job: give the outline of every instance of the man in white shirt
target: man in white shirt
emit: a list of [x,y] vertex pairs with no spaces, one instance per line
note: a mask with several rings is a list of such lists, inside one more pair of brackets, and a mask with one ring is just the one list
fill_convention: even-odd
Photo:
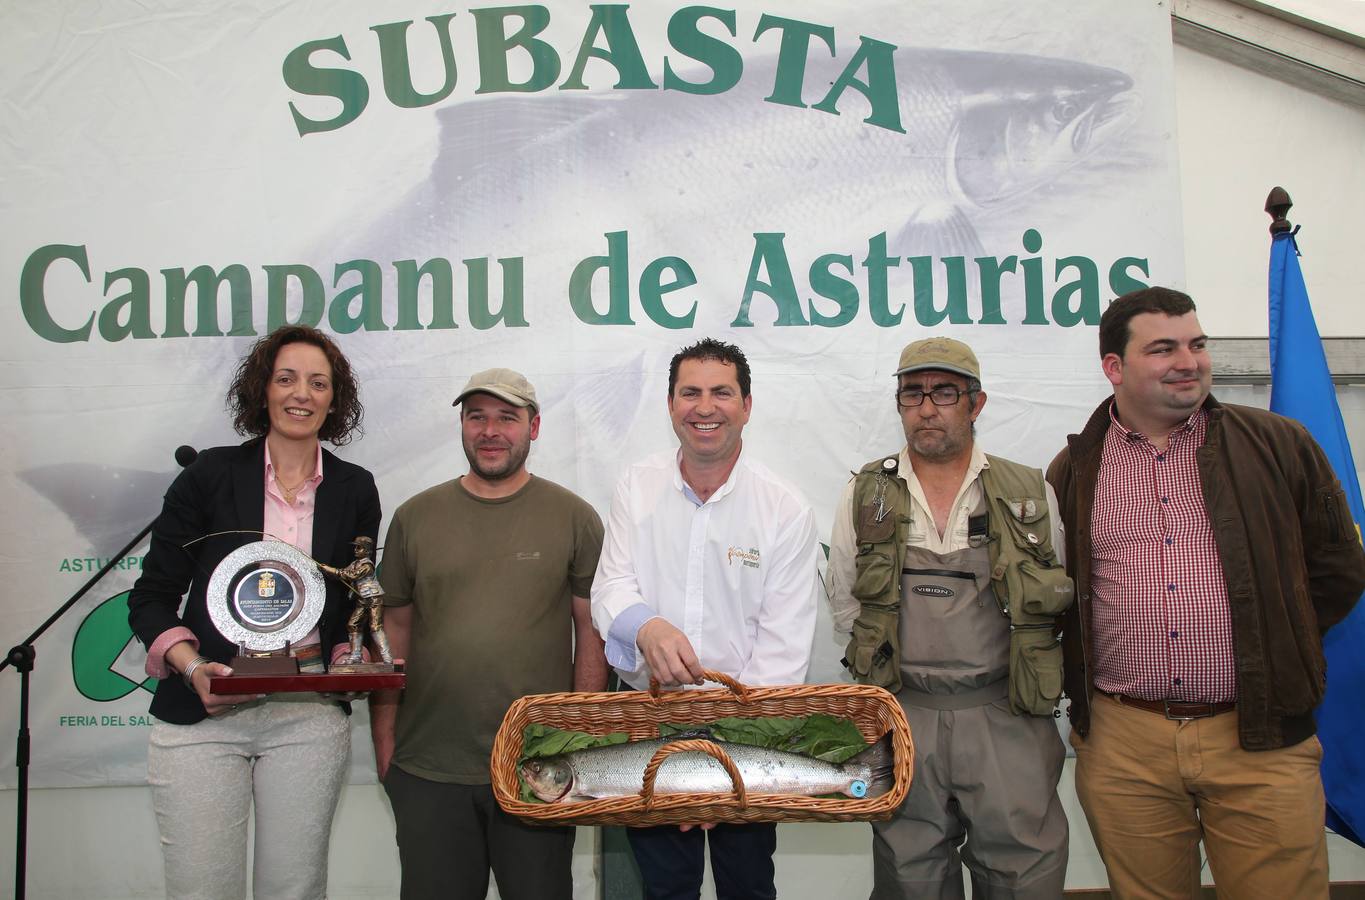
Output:
[[898,362],[895,394],[907,442],[900,452],[871,461],[851,479],[836,512],[828,568],[830,604],[836,631],[852,632],[845,662],[857,680],[895,691],[911,727],[916,750],[911,791],[893,821],[874,824],[874,900],[961,900],[963,862],[971,871],[974,897],[1040,900],[1062,896],[1067,861],[1068,827],[1056,790],[1065,754],[1052,717],[1061,689],[1061,658],[1054,620],[1072,601],[1073,587],[1058,557],[1061,546],[1055,497],[1037,469],[985,454],[975,439],[974,424],[986,403],[976,356],[966,344],[945,337],[908,344]]
[[[700,684],[703,668],[720,671],[750,685],[800,684],[807,673],[816,615],[818,549],[813,512],[798,492],[743,451],[741,435],[752,408],[749,365],[739,348],[710,338],[680,351],[671,361],[668,406],[680,447],[651,456],[631,467],[616,488],[608,518],[605,541],[591,593],[592,621],[606,641],[607,659],[629,686],[646,690],[651,674],[663,685]],[[650,900],[694,900],[700,895],[707,830],[666,827],[630,830],[629,836]],[[772,856],[777,842],[774,824],[721,825],[709,830],[713,872],[720,900],[768,900],[776,897]]]

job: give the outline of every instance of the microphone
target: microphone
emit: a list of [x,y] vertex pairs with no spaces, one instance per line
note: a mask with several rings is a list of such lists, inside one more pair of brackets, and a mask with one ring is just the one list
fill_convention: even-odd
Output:
[[174,457],[177,464],[183,468],[188,466],[193,463],[197,456],[197,452],[193,447],[186,445],[180,445],[174,452]]

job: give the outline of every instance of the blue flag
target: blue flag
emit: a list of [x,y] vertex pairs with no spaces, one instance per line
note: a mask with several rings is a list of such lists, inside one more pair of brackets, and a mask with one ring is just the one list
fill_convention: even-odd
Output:
[[[1345,492],[1357,530],[1365,519],[1365,508],[1349,443],[1299,263],[1294,233],[1278,233],[1272,240],[1269,276],[1269,333],[1272,386],[1270,410],[1302,422],[1327,455]],[[1328,666],[1327,694],[1317,711],[1317,725],[1324,752],[1321,769],[1327,804],[1327,827],[1363,846],[1365,831],[1365,723],[1360,711],[1365,689],[1365,603],[1358,603],[1350,615],[1331,629],[1323,640]]]

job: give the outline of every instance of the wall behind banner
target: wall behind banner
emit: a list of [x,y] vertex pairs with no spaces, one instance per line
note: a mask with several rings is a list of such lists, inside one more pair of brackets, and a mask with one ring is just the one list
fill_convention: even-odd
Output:
[[[20,114],[0,125],[5,241],[0,250],[6,376],[3,498],[10,516],[0,577],[43,589],[6,595],[6,620],[24,633],[157,510],[176,446],[232,442],[220,400],[230,367],[255,337],[282,321],[308,321],[335,332],[363,379],[367,436],[342,454],[374,470],[386,508],[461,469],[450,399],[469,373],[496,364],[525,369],[543,397],[544,423],[531,466],[603,508],[622,465],[673,441],[663,409],[667,361],[678,346],[711,333],[741,344],[755,369],[750,449],[809,493],[825,533],[847,470],[900,444],[889,375],[901,345],[931,331],[968,339],[981,355],[990,396],[981,435],[992,451],[1040,464],[1094,395],[1093,326],[1105,301],[1140,282],[1182,280],[1167,11],[1114,1],[1086,5],[1061,27],[1034,28],[1044,4],[970,3],[803,4],[799,12],[751,1],[730,12],[679,3],[638,7],[563,3],[507,8],[318,3],[222,18],[213,6],[178,5],[172,15],[113,3],[85,10],[78,23],[54,10],[19,9],[3,40],[5,89]],[[140,783],[148,719],[141,651],[121,625],[123,596],[141,565],[138,550],[45,640],[33,708],[36,785]],[[822,627],[812,678],[839,679],[839,648]],[[15,718],[14,698],[0,694],[0,722]]]
[[[1270,218],[1261,211],[1270,188],[1282,184],[1294,198],[1289,220],[1302,228],[1298,240],[1318,327],[1323,336],[1365,335],[1365,307],[1361,303],[1357,224],[1365,187],[1365,90],[1355,106],[1306,91],[1194,50],[1178,47],[1175,58],[1187,288],[1199,304],[1201,322],[1211,335],[1262,336],[1267,335],[1266,284]],[[1256,97],[1254,108],[1227,97]]]

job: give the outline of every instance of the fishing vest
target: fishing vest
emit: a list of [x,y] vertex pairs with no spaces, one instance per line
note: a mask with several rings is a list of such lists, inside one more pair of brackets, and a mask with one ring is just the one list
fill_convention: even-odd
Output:
[[[986,504],[986,522],[968,524],[972,547],[985,543],[989,557],[992,590],[1010,631],[1009,700],[1014,714],[1052,715],[1061,696],[1063,659],[1060,644],[1054,632],[1056,617],[1072,605],[1075,590],[1052,545],[1050,511],[1040,470],[988,455],[989,464],[979,475]],[[898,476],[899,457],[894,455],[869,462],[854,476],[853,513],[857,549],[853,595],[861,605],[844,661],[857,680],[896,692],[901,689],[899,623],[901,604],[901,575],[914,506],[906,482]]]

